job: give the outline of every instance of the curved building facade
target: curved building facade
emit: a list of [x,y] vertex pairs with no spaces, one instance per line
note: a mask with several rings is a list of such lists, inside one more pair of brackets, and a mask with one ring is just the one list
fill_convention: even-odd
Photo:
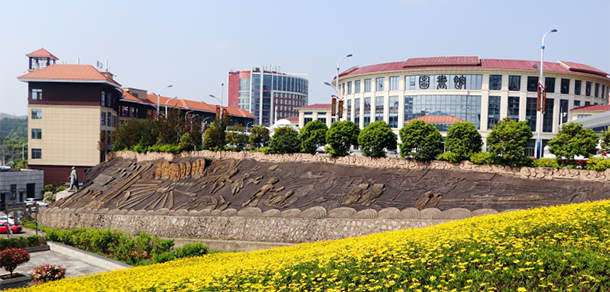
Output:
[[[344,119],[350,119],[362,128],[377,120],[384,120],[397,132],[409,120],[429,116],[450,116],[473,123],[481,133],[484,140],[497,122],[505,117],[521,121],[527,121],[536,137],[537,131],[542,130],[541,135],[544,143],[556,135],[561,123],[570,121],[570,110],[581,106],[599,104],[607,104],[610,87],[610,80],[607,73],[587,65],[563,61],[544,63],[544,77],[547,90],[546,114],[542,118],[542,129],[537,129],[537,87],[540,63],[536,61],[492,59],[481,59],[475,56],[467,57],[448,57],[412,58],[405,61],[350,68],[339,75],[339,88],[346,107]],[[535,142],[531,140],[532,150]]]

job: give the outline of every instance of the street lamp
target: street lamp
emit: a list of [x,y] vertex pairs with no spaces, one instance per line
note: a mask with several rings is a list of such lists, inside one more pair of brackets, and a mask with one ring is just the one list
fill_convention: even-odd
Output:
[[336,81],[336,84],[335,89],[337,90],[337,94],[339,97],[341,96],[339,88],[339,77],[340,65],[339,67],[340,61],[344,58],[348,58],[352,57],[352,54],[349,54],[345,56],[340,58],[337,63]]
[[542,115],[543,107],[542,103],[544,94],[546,90],[544,84],[545,84],[544,79],[543,69],[544,65],[544,51],[545,47],[544,43],[546,35],[550,33],[554,33],[558,31],[556,29],[552,29],[544,34],[542,39],[541,50],[541,58],[539,83],[538,84],[540,92],[539,98],[541,99],[538,102],[540,106],[539,106],[537,114],[538,121],[537,134],[537,140],[535,150],[536,148],[536,157],[537,159],[542,157],[541,135],[542,129],[542,125],[543,113]]
[[174,97],[170,99],[167,100],[165,104],[165,117],[167,118],[168,111],[167,106],[168,108],[168,102],[173,99],[176,99],[177,97],[178,96]]
[[[159,115],[159,106],[160,96],[161,88],[157,94],[157,105],[156,107],[157,115]],[[163,88],[170,88],[174,86],[171,84],[166,87]]]

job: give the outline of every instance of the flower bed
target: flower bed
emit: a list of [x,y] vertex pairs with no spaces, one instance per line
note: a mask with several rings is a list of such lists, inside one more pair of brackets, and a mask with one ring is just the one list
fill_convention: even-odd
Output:
[[356,238],[305,244],[289,247],[243,253],[224,253],[173,261],[166,263],[128,269],[78,278],[71,278],[34,287],[27,291],[112,291],[119,290],[174,291],[189,290],[202,291],[269,290],[290,291],[319,290],[330,291],[373,291],[431,290],[448,291],[454,289],[470,291],[550,291],[557,288],[567,291],[605,291],[610,289],[609,273],[610,265],[610,200],[476,217],[425,228],[382,233]]

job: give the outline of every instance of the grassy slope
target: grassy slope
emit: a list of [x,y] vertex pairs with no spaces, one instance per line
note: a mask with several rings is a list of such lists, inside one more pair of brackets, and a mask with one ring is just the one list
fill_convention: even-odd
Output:
[[341,240],[304,244],[297,246],[243,253],[223,253],[77,278],[63,280],[31,288],[27,291],[137,291],[220,290],[233,291],[237,290],[348,291],[454,290],[526,291],[607,291],[610,286],[610,201],[603,201],[506,213],[462,220],[426,228],[397,231]]

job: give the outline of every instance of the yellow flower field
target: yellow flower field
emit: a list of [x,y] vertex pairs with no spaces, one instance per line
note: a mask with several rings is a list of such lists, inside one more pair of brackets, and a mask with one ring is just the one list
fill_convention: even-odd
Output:
[[608,291],[610,285],[610,200],[505,213],[461,220],[426,228],[389,232],[349,239],[303,244],[296,246],[241,253],[218,253],[205,256],[63,280],[16,291],[234,291],[238,290],[257,291]]

